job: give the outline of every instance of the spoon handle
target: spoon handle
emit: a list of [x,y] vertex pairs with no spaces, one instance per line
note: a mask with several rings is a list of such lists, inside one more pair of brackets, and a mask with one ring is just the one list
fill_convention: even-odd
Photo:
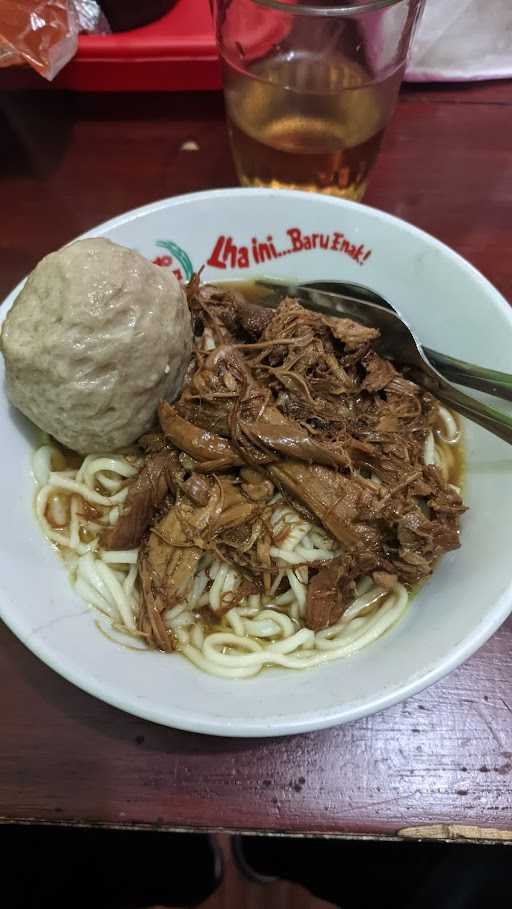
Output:
[[[481,426],[510,444],[512,444],[512,417],[486,405],[469,396],[464,394],[448,383],[438,382],[434,392],[437,398],[457,412]],[[419,381],[424,385],[429,383]]]
[[447,356],[424,346],[423,352],[437,370],[452,382],[469,387],[474,388],[505,400],[512,400],[512,375],[488,369]]

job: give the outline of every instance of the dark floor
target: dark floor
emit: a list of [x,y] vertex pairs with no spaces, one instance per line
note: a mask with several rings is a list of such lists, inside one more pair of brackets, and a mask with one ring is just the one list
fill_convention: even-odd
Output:
[[[237,837],[146,831],[91,829],[50,826],[0,824],[0,852],[2,867],[2,907],[9,909],[149,909],[160,907],[215,909],[333,909],[469,909],[484,909],[511,903],[503,895],[512,892],[512,854],[510,845],[447,844],[440,842],[389,842],[295,837]],[[270,883],[256,882],[254,871],[271,879]],[[242,876],[240,868],[253,875],[249,881]]]
[[[301,886],[284,881],[265,884],[248,882],[239,872],[233,859],[230,837],[145,831],[68,828],[64,826],[0,825],[0,851],[2,870],[2,909],[96,909],[155,909],[163,906],[184,909],[193,906],[203,909],[257,909],[329,909],[330,904],[314,898]],[[223,872],[220,886],[217,879],[221,867]]]
[[215,838],[222,849],[225,859],[224,877],[220,888],[209,898],[201,904],[201,909],[234,909],[240,907],[244,909],[330,909],[334,905],[316,898],[300,885],[283,881],[277,881],[269,884],[251,883],[242,877],[235,865],[232,857],[229,837],[224,835]]

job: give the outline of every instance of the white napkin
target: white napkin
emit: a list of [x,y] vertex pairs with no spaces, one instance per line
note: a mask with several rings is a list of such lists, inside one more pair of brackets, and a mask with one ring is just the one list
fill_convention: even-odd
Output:
[[456,81],[504,78],[512,76],[512,0],[426,0],[409,58],[406,74],[407,81]]

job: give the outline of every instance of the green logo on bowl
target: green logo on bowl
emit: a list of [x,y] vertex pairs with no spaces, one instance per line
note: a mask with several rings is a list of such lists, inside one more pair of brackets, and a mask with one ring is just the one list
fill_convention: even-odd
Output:
[[171,267],[173,272],[178,280],[187,281],[191,278],[194,270],[191,260],[187,253],[178,245],[172,241],[168,240],[156,240],[156,246],[167,251],[167,255],[156,256],[153,260],[153,263],[163,267]]

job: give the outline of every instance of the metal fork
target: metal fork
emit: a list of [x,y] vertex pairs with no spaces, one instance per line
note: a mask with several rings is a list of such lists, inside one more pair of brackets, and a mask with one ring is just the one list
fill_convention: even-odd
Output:
[[[430,391],[441,401],[459,413],[511,444],[512,440],[512,417],[497,410],[461,392],[446,376],[457,382],[512,401],[512,376],[484,369],[446,356],[423,346],[405,321],[388,302],[365,286],[336,282],[315,282],[294,285],[273,280],[261,279],[257,283],[272,290],[280,297],[287,295],[294,296],[309,309],[330,316],[349,317],[366,325],[378,328],[381,334],[378,344],[379,353],[408,367],[408,375],[419,385]],[[349,289],[350,293],[332,291],[332,287]]]

